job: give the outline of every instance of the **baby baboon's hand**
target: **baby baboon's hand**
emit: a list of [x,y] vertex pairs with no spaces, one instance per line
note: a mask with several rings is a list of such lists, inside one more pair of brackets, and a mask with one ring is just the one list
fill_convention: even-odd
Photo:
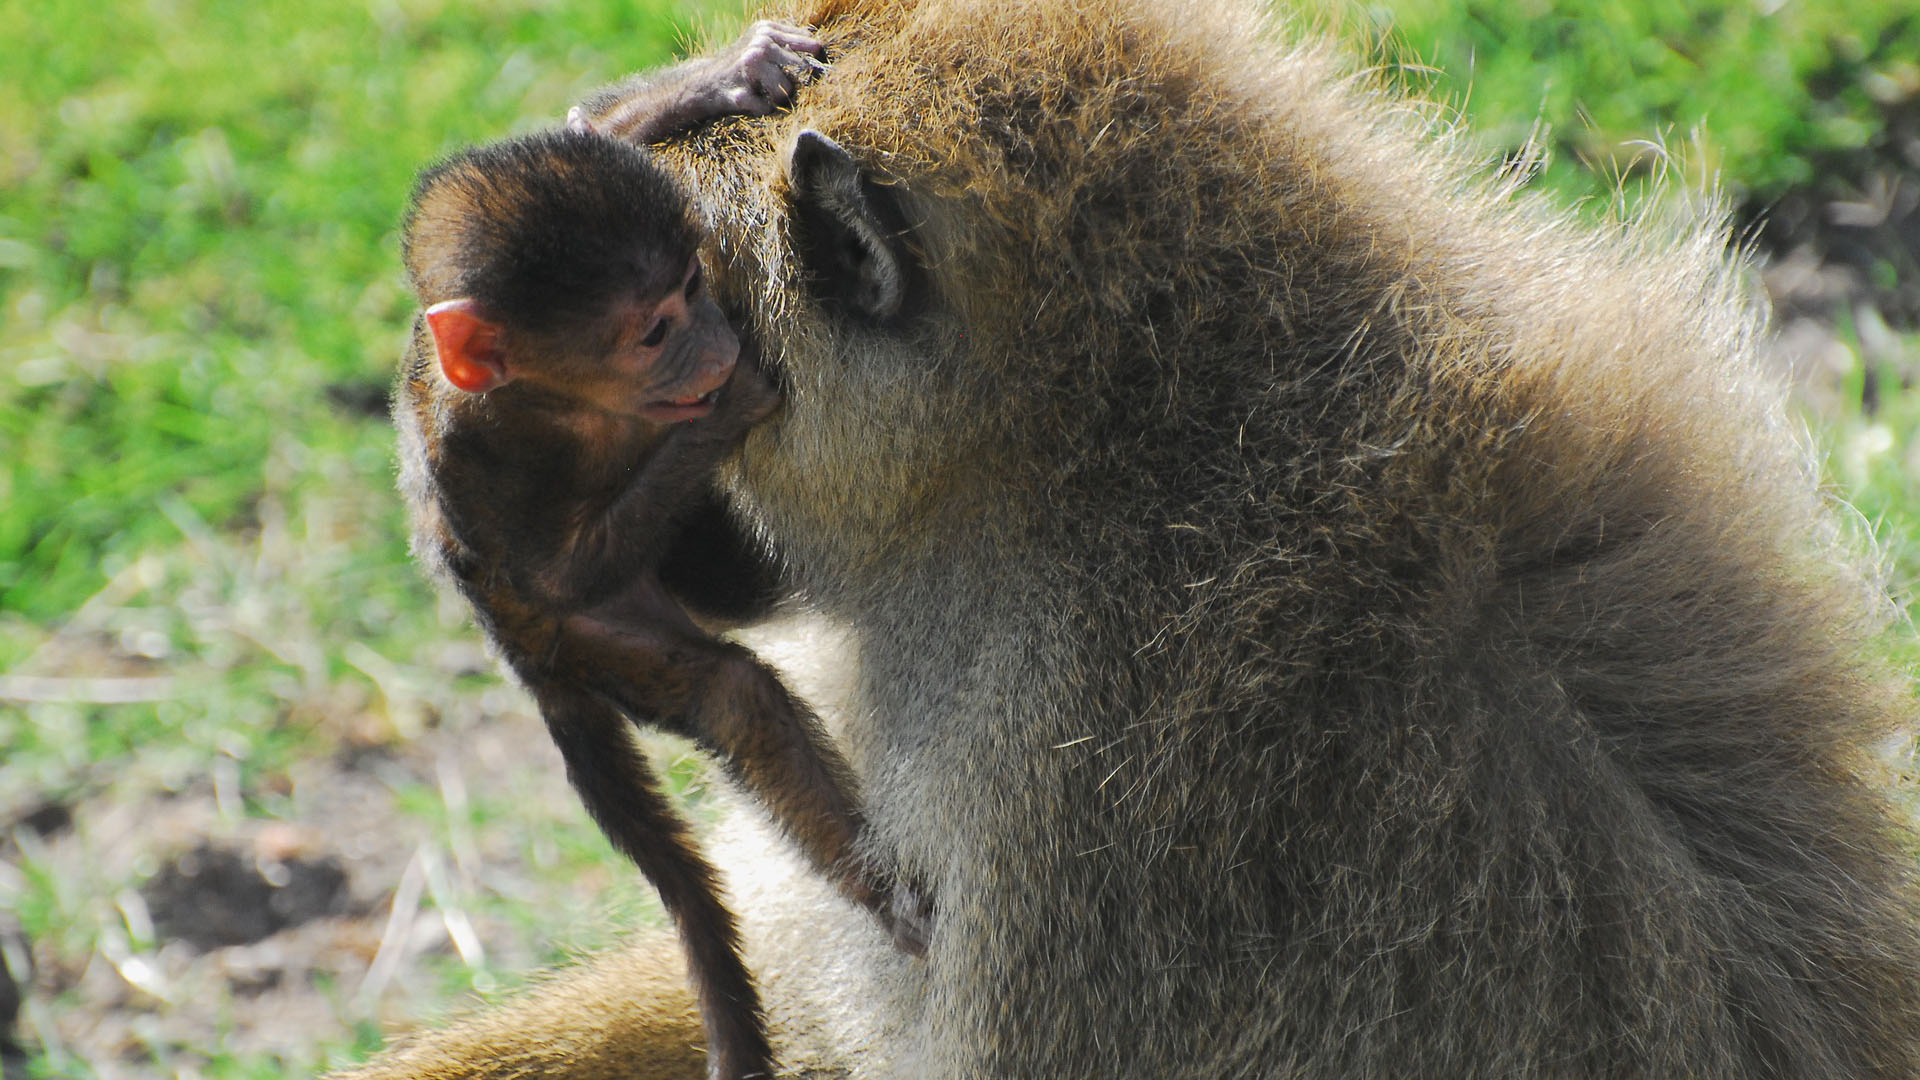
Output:
[[707,90],[716,112],[765,115],[791,102],[794,90],[824,69],[825,46],[803,28],[769,20],[755,22],[731,48],[715,58],[714,78]]
[[934,926],[935,907],[931,898],[923,890],[903,882],[898,882],[890,889],[889,905],[878,913],[883,923],[891,933],[895,946],[902,951],[916,957],[925,958]]
[[872,913],[900,951],[922,958],[926,956],[935,917],[935,907],[927,890],[901,879],[895,874],[881,869],[866,856],[856,856],[840,862],[829,872],[847,898]]
[[796,89],[824,69],[825,47],[808,32],[792,25],[764,20],[753,24],[739,40],[714,56],[687,61],[663,72],[639,74],[598,92],[568,111],[565,127],[579,133],[593,133],[644,145],[664,140],[720,117],[738,114],[765,116],[790,103]]

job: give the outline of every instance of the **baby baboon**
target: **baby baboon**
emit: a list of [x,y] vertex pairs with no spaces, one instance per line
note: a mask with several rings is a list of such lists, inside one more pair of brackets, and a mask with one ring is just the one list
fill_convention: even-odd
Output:
[[[751,980],[737,953],[738,934],[713,874],[664,798],[626,730],[627,717],[684,734],[715,753],[847,895],[885,915],[882,892],[862,873],[856,849],[860,825],[847,769],[812,717],[744,648],[705,637],[668,594],[658,573],[682,513],[701,504],[717,463],[778,400],[706,290],[685,199],[640,148],[584,130],[536,134],[467,151],[430,169],[419,182],[405,231],[409,271],[425,309],[399,390],[404,472],[422,556],[460,587],[500,653],[537,700],[576,790],[614,844],[646,872],[682,932],[709,1033],[711,1077],[769,1076],[772,1065]],[[713,65],[673,99],[693,111],[653,120],[657,131],[694,122],[746,66]]]
[[[942,897],[927,963],[910,965],[831,926],[820,908],[761,895],[742,903],[782,1059],[807,1075],[874,1077],[1904,1077],[1920,1072],[1920,934],[1908,834],[1869,783],[1874,741],[1911,724],[1913,701],[1871,646],[1883,614],[1754,358],[1763,325],[1713,227],[1674,239],[1653,224],[1585,225],[1486,176],[1417,108],[1396,105],[1321,45],[1287,45],[1254,3],[1235,0],[823,0],[805,14],[835,63],[789,115],[690,135],[662,147],[722,243],[714,284],[783,381],[785,408],[750,433],[727,481],[781,554],[789,585],[855,635],[859,679],[846,724],[874,838]],[[485,1069],[493,1054],[531,1055],[545,1076],[603,1077],[683,1038],[668,1004],[593,1012],[621,981],[611,961],[370,1068],[367,1076]]]

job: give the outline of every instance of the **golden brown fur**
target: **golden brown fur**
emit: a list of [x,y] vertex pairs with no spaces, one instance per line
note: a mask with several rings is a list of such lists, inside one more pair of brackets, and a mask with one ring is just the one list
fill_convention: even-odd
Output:
[[[698,1047],[703,1029],[686,983],[684,957],[673,941],[663,935],[643,948],[603,958],[599,963],[567,971],[565,981],[554,980],[517,998],[510,1013],[475,1015],[452,1027],[396,1044],[382,1059],[376,1075],[441,1080],[565,1075],[582,1080],[613,1080],[618,1077],[652,1080],[704,1080],[707,1065]],[[554,1034],[536,1041],[525,1038],[529,1030]]]
[[[785,1061],[808,1075],[935,1077],[1910,1077],[1920,1069],[1920,945],[1905,833],[1862,779],[1873,740],[1911,723],[1911,697],[1874,659],[1870,639],[1883,615],[1752,355],[1762,326],[1711,228],[1672,239],[1650,226],[1591,229],[1480,177],[1416,109],[1392,104],[1319,47],[1290,47],[1243,5],[1132,0],[850,0],[785,15],[819,27],[835,69],[772,121],[729,122],[662,153],[701,195],[730,303],[788,384],[785,411],[749,436],[733,480],[810,604],[852,629],[861,667],[846,731],[877,840],[942,900],[929,960],[914,965],[780,890],[742,900]],[[825,299],[785,155],[808,127],[844,145],[908,224],[913,303],[882,326]],[[488,1021],[508,1048],[627,1026],[632,1015],[544,1020],[510,1010]],[[618,1061],[590,1053],[544,1075],[614,1076]],[[428,1057],[485,1060],[450,1043]]]

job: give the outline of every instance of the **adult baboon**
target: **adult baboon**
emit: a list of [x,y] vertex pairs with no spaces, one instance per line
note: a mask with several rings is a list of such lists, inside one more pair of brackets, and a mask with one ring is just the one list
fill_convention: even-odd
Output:
[[[1474,173],[1418,109],[1393,104],[1320,47],[1285,47],[1251,4],[1134,0],[833,0],[783,17],[816,27],[834,66],[785,116],[723,124],[661,152],[705,198],[724,302],[787,386],[784,410],[750,434],[729,483],[808,604],[850,629],[860,666],[845,729],[877,841],[941,900],[927,961],[898,957],[877,930],[788,895],[743,897],[783,1060],[809,1075],[936,1077],[1910,1077],[1920,1071],[1920,946],[1905,835],[1863,779],[1872,741],[1908,722],[1912,703],[1868,643],[1881,615],[1752,356],[1761,327],[1712,229],[1671,241],[1649,226],[1589,229]],[[686,1044],[673,1012],[608,962],[472,1026],[427,1038],[366,1075],[517,1075],[495,1058],[550,1076],[632,1076],[639,1055]]]

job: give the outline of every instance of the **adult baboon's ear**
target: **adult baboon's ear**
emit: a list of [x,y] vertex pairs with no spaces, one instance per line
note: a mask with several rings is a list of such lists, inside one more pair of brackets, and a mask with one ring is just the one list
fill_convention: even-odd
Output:
[[897,207],[882,189],[867,179],[851,155],[835,141],[813,129],[800,131],[789,155],[788,170],[796,227],[796,246],[825,298],[838,303],[857,316],[876,323],[888,323],[903,313],[910,284],[910,263],[901,242],[905,226]]

